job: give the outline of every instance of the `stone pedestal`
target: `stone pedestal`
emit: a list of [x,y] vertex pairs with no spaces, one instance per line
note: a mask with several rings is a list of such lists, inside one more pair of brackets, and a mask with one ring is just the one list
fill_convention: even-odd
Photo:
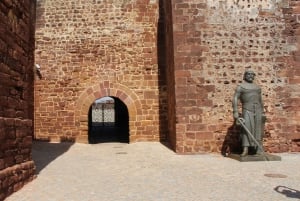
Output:
[[281,161],[281,157],[279,156],[274,155],[266,153],[264,154],[256,155],[252,155],[242,156],[239,154],[229,154],[228,157],[239,161],[242,162],[260,161]]

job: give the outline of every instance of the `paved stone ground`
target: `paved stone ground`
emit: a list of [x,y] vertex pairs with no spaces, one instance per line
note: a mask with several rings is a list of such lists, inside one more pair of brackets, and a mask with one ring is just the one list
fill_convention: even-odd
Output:
[[9,197],[5,201],[232,201],[236,200],[243,201],[271,201],[300,200],[300,153],[294,154],[280,154],[282,161],[254,162],[241,162],[215,154],[181,155],[176,154],[160,143],[137,143],[131,144],[107,143],[91,145],[87,144],[73,144],[63,143],[59,144],[36,142],[33,147],[33,156],[37,166],[37,178],[17,192]]

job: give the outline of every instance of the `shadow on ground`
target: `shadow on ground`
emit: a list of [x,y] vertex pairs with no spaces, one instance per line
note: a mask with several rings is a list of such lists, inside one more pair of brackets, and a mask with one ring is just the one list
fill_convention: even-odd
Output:
[[240,154],[242,152],[241,148],[241,144],[239,136],[239,133],[240,127],[239,127],[234,124],[232,124],[228,129],[224,140],[222,146],[221,150],[221,154],[224,156],[228,156],[229,154],[234,153]]
[[274,188],[275,191],[284,195],[289,198],[291,198],[300,199],[300,191],[295,189],[290,188],[285,186],[278,186]]
[[49,164],[61,155],[68,151],[69,149],[74,143],[67,142],[59,143],[53,143],[37,141],[34,141],[33,143],[32,152],[32,156],[36,166],[36,174],[38,174]]

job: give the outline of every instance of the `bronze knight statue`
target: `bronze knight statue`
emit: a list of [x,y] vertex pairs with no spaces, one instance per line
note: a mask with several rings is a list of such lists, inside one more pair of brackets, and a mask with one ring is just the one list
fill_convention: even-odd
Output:
[[[237,86],[234,95],[232,104],[233,108],[233,115],[235,119],[236,124],[241,125],[241,129],[240,134],[243,151],[241,156],[246,156],[249,152],[249,148],[252,147],[255,154],[263,154],[262,141],[264,126],[266,118],[264,113],[262,97],[261,96],[261,88],[257,84],[253,83],[255,74],[252,70],[246,70],[244,74],[244,82]],[[242,107],[242,113],[240,117],[238,109],[238,104],[240,100]]]

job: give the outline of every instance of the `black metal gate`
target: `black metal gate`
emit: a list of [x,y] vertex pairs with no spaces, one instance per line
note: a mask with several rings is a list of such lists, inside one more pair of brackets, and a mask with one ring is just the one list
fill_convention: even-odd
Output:
[[129,143],[129,119],[128,110],[125,104],[119,99],[115,97],[103,97],[105,98],[97,99],[91,106],[89,112],[89,143],[112,142],[124,142]]

